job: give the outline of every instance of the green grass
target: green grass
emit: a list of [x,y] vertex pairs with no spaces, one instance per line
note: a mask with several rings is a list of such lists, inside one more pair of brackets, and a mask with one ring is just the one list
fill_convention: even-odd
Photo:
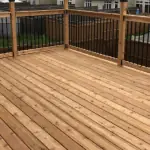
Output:
[[[41,44],[46,45],[47,45],[52,42],[54,43],[59,41],[56,40],[51,38],[51,40],[48,36],[42,35],[37,36],[31,35],[20,35],[22,36],[18,36],[17,41],[18,41],[18,45],[23,46],[24,44],[24,46],[28,44],[28,46],[35,45],[33,46],[38,45],[43,45]],[[11,39],[10,37],[8,41],[6,37],[3,39],[1,36],[0,38],[0,48],[8,48],[8,43],[10,48],[12,45]]]
[[147,33],[149,32],[140,32],[142,33],[137,33],[129,35],[126,36],[126,40],[130,40],[132,37],[133,36],[142,36]]

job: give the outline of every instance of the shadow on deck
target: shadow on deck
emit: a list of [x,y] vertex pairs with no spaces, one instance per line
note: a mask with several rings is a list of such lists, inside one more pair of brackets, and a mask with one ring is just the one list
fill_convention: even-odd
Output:
[[15,59],[11,58],[5,58],[0,60],[0,150],[66,150],[125,150],[150,150],[150,75],[145,73],[124,67],[124,68],[117,67],[114,63],[72,50],[64,50],[60,48],[53,48],[48,51],[20,56]]

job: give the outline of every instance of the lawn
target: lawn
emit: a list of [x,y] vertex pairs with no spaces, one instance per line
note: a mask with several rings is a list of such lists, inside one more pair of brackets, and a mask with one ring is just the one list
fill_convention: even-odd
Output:
[[[20,47],[37,47],[41,46],[39,47],[46,45],[54,45],[52,44],[59,42],[57,43],[61,42],[61,40],[57,40],[46,35],[19,35],[17,38],[19,48]],[[11,38],[3,37],[5,38],[0,37],[0,48],[7,48],[12,46],[12,43]]]

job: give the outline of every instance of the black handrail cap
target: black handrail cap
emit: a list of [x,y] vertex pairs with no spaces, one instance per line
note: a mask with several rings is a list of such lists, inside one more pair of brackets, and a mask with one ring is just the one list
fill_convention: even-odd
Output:
[[128,0],[120,0],[120,2],[128,2]]

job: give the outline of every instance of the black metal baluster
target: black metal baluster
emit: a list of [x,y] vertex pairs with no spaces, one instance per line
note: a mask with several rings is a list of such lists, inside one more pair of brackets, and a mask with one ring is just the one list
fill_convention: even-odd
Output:
[[8,18],[6,18],[6,32],[7,36],[6,34],[7,42],[7,50],[9,53],[10,49],[9,44],[9,39],[8,26]]
[[44,43],[47,48],[48,44],[48,42],[47,39],[48,41],[47,34],[48,30],[47,25],[47,16],[44,16],[44,32],[45,42]]
[[55,45],[57,45],[58,37],[57,24],[57,15],[55,15]]
[[90,17],[90,25],[91,29],[90,27],[91,30],[90,41],[91,39],[90,44],[90,49],[92,52],[93,40],[92,42],[93,36],[93,24],[92,17]]
[[93,51],[93,34],[94,36],[93,32],[94,34],[93,30],[94,31],[93,18],[91,16],[90,21],[91,31],[91,35],[90,39],[91,37],[90,46],[91,44],[90,50]]
[[64,15],[62,15],[62,45],[64,42],[64,22],[63,17],[64,19]]
[[[58,37],[59,41],[59,46],[61,43],[61,41],[60,34],[61,36],[60,32],[61,34],[60,22],[59,18],[60,14],[57,19],[58,24],[59,28],[59,32],[58,30],[59,34],[58,36],[60,37]],[[70,35],[69,39],[71,37]],[[70,23],[70,25],[71,25],[71,24]]]
[[71,14],[69,14],[69,45],[71,45]]
[[[39,33],[40,35],[39,30],[41,29],[37,28],[37,32],[38,44],[38,49],[40,46],[40,44]],[[40,24],[39,17],[38,15],[37,18],[37,23]]]
[[102,18],[100,18],[99,26],[100,30],[99,28],[100,32],[99,39],[99,47],[98,50],[99,48],[98,53],[101,54],[102,52]]
[[37,44],[36,41],[37,43],[36,38],[36,29],[35,31],[36,27],[35,29],[36,25],[36,18],[37,17],[33,16],[33,26],[34,38],[33,36],[34,40],[34,48],[38,47],[37,46]]
[[104,54],[104,53],[105,49],[104,51],[105,43],[105,32],[106,34],[105,29],[105,18],[103,18],[103,31],[102,44],[102,54]]
[[91,30],[90,17],[88,17],[88,29],[87,27],[88,31],[87,29],[88,35],[88,41],[87,39],[88,45],[88,50],[90,50],[90,42],[91,34]]
[[2,43],[3,49],[3,53],[5,53],[5,42],[4,29],[4,25],[3,18],[1,18],[2,28],[1,33],[2,31]]
[[127,22],[126,27],[126,34],[125,41],[126,39],[125,44],[126,42],[125,47],[125,60],[127,60],[128,54],[128,42],[129,28],[129,22]]
[[26,31],[26,42],[27,46],[26,49],[30,48],[28,46],[28,19],[29,18],[25,17],[25,21]]
[[40,20],[41,24],[40,29],[41,29],[40,32],[40,43],[43,48],[43,16],[40,16]]
[[88,33],[89,35],[88,28],[88,18],[89,17],[85,16],[85,22],[86,28],[86,32],[84,44],[85,49],[88,49]]
[[75,28],[76,32],[75,41],[75,45],[77,48],[77,41],[78,43],[77,38],[77,32],[78,34],[77,29],[77,15],[75,15],[75,21],[74,19],[75,23]]
[[133,60],[133,63],[135,63],[136,57],[136,53],[135,55],[136,50],[135,52],[136,46],[135,48],[136,44],[136,21],[134,27],[135,28],[134,33],[134,43],[133,54],[133,58],[132,56]]
[[43,43],[43,47],[46,47],[46,23],[45,16],[46,15],[42,16],[42,33]]
[[21,50],[20,45],[20,40],[21,42],[20,35],[20,18],[17,18],[17,24],[16,22],[17,26],[17,41],[18,45],[17,45],[19,52]]
[[33,44],[31,43],[33,43],[32,38],[32,25],[33,21],[32,17],[28,18],[30,19],[30,47],[33,48]]
[[96,43],[96,48],[95,46],[96,50],[96,53],[98,53],[99,41],[98,42],[99,30],[99,18],[96,18],[97,22],[96,21],[97,25],[97,33],[96,31],[97,35],[96,38],[97,36]]
[[52,45],[54,45],[54,15],[52,15]]
[[108,28],[109,33],[108,31],[109,35],[108,34],[109,38],[109,47],[108,45],[109,49],[110,50],[106,50],[111,53],[108,55],[113,57],[112,53],[111,42],[112,38],[111,40],[111,31],[113,30],[111,26],[111,24],[112,20],[110,18],[109,21],[109,30]]
[[108,31],[109,33],[108,26],[108,18],[106,18],[106,36],[105,49],[104,54],[107,55],[108,55],[107,53],[108,45],[108,41],[109,43],[108,38]]
[[24,51],[25,47],[25,45],[24,47],[25,43],[25,38],[24,40],[25,34],[25,28],[24,24],[25,20],[24,18],[25,17],[21,18],[21,30],[22,30],[21,32],[22,36],[21,34],[22,41],[22,45]]
[[80,16],[78,14],[78,47],[80,47]]
[[133,26],[132,22],[130,22],[131,26],[130,27],[130,51],[129,60],[131,63],[132,59],[132,30]]
[[97,18],[93,18],[94,20],[93,24],[94,23],[93,27],[94,25],[94,32],[93,39],[93,43],[92,41],[93,45],[92,48],[95,53],[96,51],[95,42],[96,44],[95,38],[96,32],[95,34],[96,30],[95,27],[96,29],[96,25],[95,21],[96,23],[95,19]]
[[77,44],[76,42],[78,48],[78,41],[79,43],[78,38],[78,14],[76,17],[76,29],[77,35],[76,33],[77,38],[76,36],[77,42]]
[[112,20],[112,57],[115,57],[114,46],[114,33],[115,29],[114,20]]
[[150,44],[150,24],[148,24],[148,30],[147,43],[146,50],[147,48],[146,53],[146,59],[145,57],[146,61],[146,65],[144,66],[149,67],[150,67],[150,62],[149,64],[150,60],[150,48],[149,50]]
[[50,19],[49,15],[47,16],[48,20],[48,38],[49,46],[51,45],[50,36],[51,38],[50,33],[51,35],[50,29],[51,31],[50,24]]
[[117,59],[118,55],[118,45],[119,41],[118,43],[119,37],[118,39],[119,33],[119,28],[118,30],[119,25],[119,21],[117,19],[116,24],[116,36],[115,49],[115,56]]
[[69,40],[70,38],[70,45],[72,45],[72,14],[70,14],[70,35]]
[[76,40],[74,35],[77,34],[73,31],[75,31],[75,23],[74,18],[75,20],[75,15],[72,15],[72,45],[75,46],[75,42]]
[[146,28],[146,24],[144,22],[144,28],[143,39],[143,43],[141,51],[141,65],[144,65],[144,60],[143,55],[144,57],[144,51],[145,39]]
[[[82,21],[83,19],[81,15],[80,27],[81,25],[81,36],[80,37],[81,41],[80,39],[81,42],[80,47],[83,48],[83,28]],[[80,29],[80,28],[79,27],[79,29]]]
[[139,23],[139,32],[138,37],[139,35],[138,40],[138,45],[137,58],[137,64],[139,64],[140,60],[140,40],[141,32],[140,34],[141,30],[141,23]]
[[83,49],[85,49],[85,31],[86,33],[85,24],[85,16],[82,16],[82,20],[83,32],[83,42],[82,46],[83,44]]

